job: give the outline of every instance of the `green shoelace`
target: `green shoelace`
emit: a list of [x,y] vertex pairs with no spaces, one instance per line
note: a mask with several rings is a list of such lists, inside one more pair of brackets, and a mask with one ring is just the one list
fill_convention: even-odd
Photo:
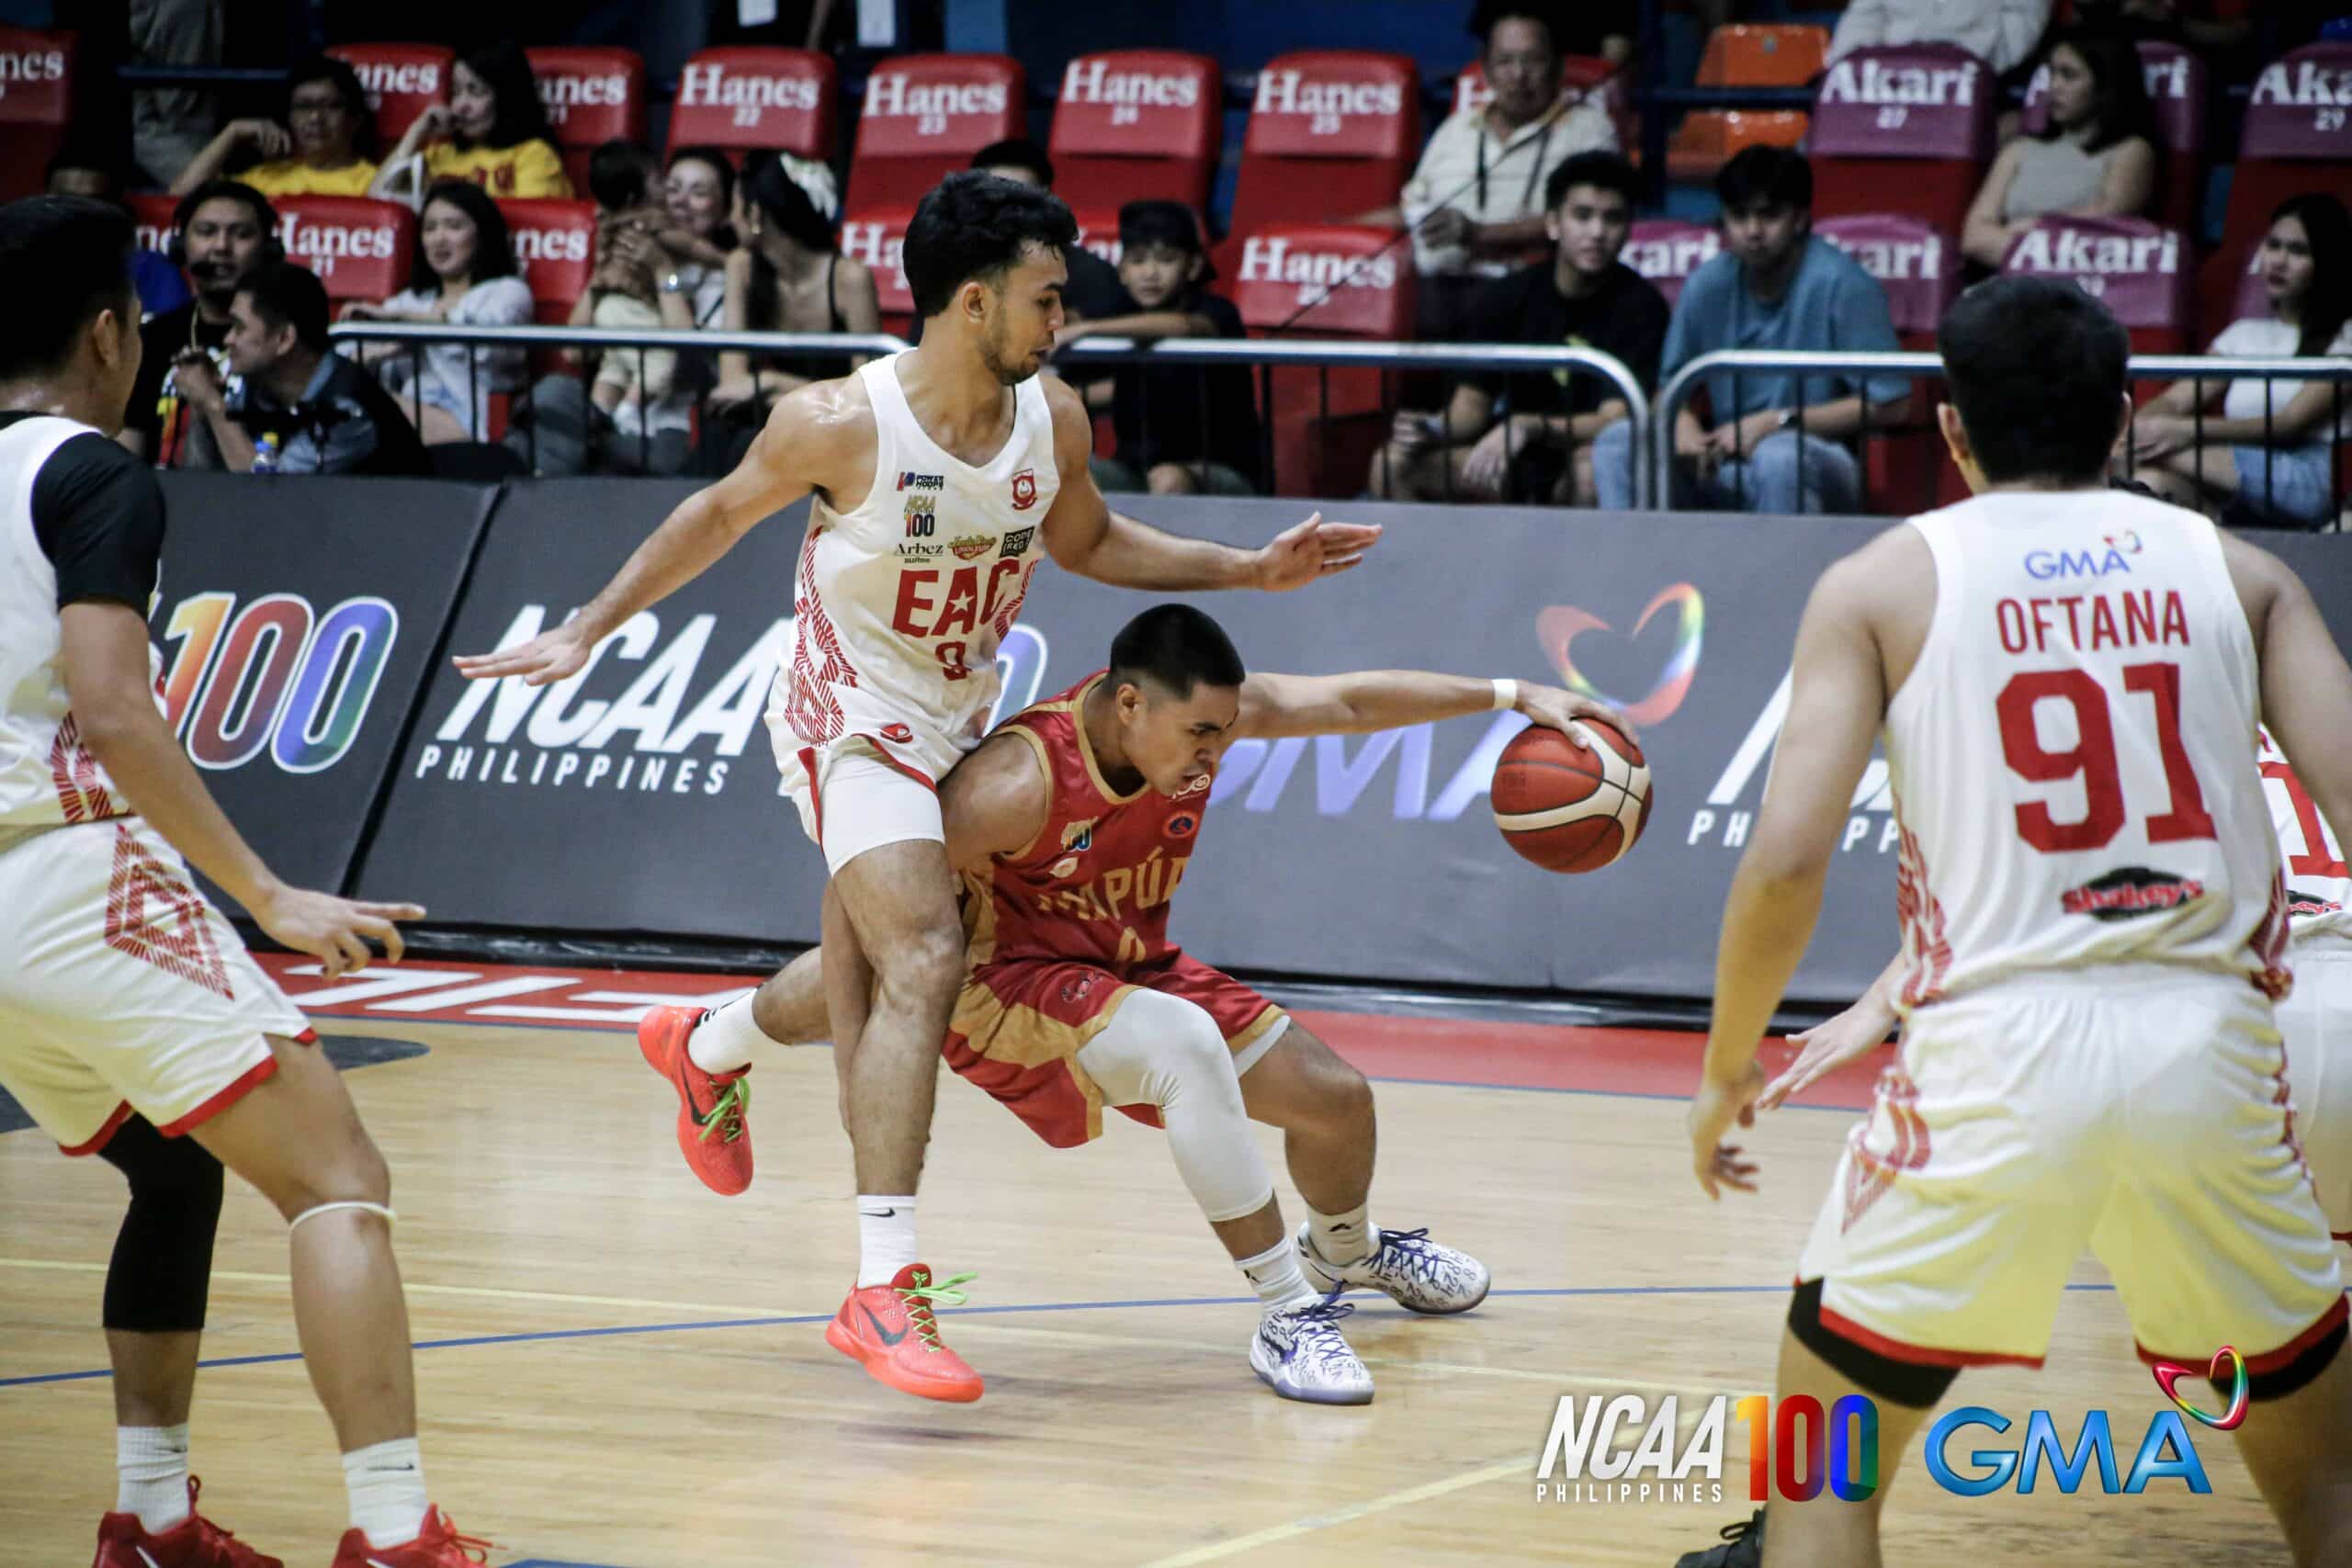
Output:
[[708,1113],[699,1118],[702,1129],[698,1141],[707,1143],[716,1132],[720,1134],[723,1142],[731,1143],[742,1137],[749,1100],[748,1074],[726,1086]]
[[962,1273],[933,1283],[927,1272],[916,1271],[913,1286],[896,1288],[905,1301],[909,1320],[928,1350],[944,1350],[932,1305],[954,1307],[966,1303],[968,1295],[959,1287],[978,1278],[976,1272]]

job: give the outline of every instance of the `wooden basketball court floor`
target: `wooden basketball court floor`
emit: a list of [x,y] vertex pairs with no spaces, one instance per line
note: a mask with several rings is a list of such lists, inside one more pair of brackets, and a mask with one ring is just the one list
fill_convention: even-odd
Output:
[[[731,1201],[701,1190],[673,1149],[673,1100],[640,1065],[628,1024],[650,998],[732,993],[719,978],[413,964],[332,986],[296,968],[286,976],[350,1070],[345,1081],[392,1166],[431,1487],[462,1529],[497,1540],[492,1563],[548,1568],[731,1568],[934,1563],[1184,1568],[1201,1565],[1567,1563],[1663,1568],[1747,1511],[1745,1427],[1732,1426],[1724,1506],[1537,1503],[1534,1467],[1561,1394],[1766,1392],[1793,1263],[1870,1074],[1850,1072],[1757,1129],[1764,1190],[1711,1207],[1689,1178],[1682,1109],[1698,1047],[1689,1035],[1316,1011],[1306,1020],[1378,1080],[1381,1150],[1373,1215],[1392,1229],[1423,1226],[1489,1261],[1497,1289],[1474,1314],[1424,1321],[1367,1296],[1345,1326],[1379,1382],[1372,1406],[1328,1410],[1274,1400],[1245,1364],[1254,1314],[1152,1132],[1118,1119],[1096,1145],[1054,1152],[967,1085],[943,1081],[921,1216],[928,1261],[980,1276],[945,1331],[989,1381],[976,1406],[927,1404],[874,1383],[820,1340],[854,1267],[849,1160],[826,1049],[777,1050],[754,1074],[758,1181]],[[66,1161],[29,1129],[0,1136],[0,1565],[81,1568],[111,1492],[110,1399],[96,1313],[121,1188],[101,1161]],[[208,1512],[293,1565],[325,1563],[344,1519],[332,1438],[294,1352],[282,1223],[233,1180],[221,1231],[193,1440]],[[2211,1495],[2161,1481],[2142,1496],[1947,1495],[1909,1458],[1888,1503],[1890,1562],[2047,1565],[2286,1562],[2228,1441],[2199,1430]],[[2086,1263],[2062,1310],[2048,1371],[1970,1373],[1949,1402],[1986,1404],[2019,1421],[2038,1405],[2071,1438],[2088,1408],[2109,1409],[2125,1464],[2162,1397],[2142,1369],[2104,1276]]]

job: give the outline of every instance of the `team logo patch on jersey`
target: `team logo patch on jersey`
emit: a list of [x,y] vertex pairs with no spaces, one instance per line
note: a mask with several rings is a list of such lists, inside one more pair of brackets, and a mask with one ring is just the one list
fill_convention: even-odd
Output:
[[905,536],[910,538],[927,537],[933,536],[936,527],[935,498],[926,494],[910,496],[904,504]]
[[1066,826],[1062,835],[1062,847],[1076,853],[1083,853],[1091,848],[1091,830],[1099,819],[1087,819]]
[[1013,475],[1011,482],[1012,506],[1014,511],[1026,511],[1035,505],[1037,499],[1037,488],[1034,470],[1025,468]]
[[1192,812],[1181,812],[1168,818],[1164,830],[1166,836],[1172,839],[1188,838],[1195,832],[1198,825],[1198,817]]
[[2066,913],[2087,915],[2096,919],[2113,921],[2171,911],[2203,897],[2206,890],[2201,883],[2143,867],[2123,867],[2062,895],[2062,906]]
[[893,723],[882,727],[879,732],[882,739],[897,744],[910,744],[914,737],[910,727],[902,723]]
[[1018,558],[1027,551],[1035,532],[1035,526],[1009,531],[1005,534],[1000,552],[1001,558]]
[[1075,1005],[1084,1000],[1103,976],[1089,971],[1064,981],[1059,989],[1060,998],[1065,1004]]
[[903,491],[911,489],[921,491],[938,491],[944,488],[944,475],[925,474],[913,471],[904,471],[899,474],[897,489]]
[[948,547],[959,559],[969,561],[977,558],[987,552],[993,541],[982,536],[967,535],[953,539]]
[[1079,857],[1075,854],[1066,857],[1055,863],[1050,869],[1051,874],[1057,880],[1066,880],[1073,876],[1078,870],[1080,863]]

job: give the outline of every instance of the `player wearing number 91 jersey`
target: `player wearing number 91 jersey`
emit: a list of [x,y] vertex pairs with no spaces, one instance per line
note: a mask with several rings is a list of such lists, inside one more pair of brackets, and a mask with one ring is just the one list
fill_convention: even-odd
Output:
[[[2274,1000],[2288,992],[2286,897],[2254,741],[2267,717],[2323,814],[2352,820],[2352,676],[2303,585],[2279,561],[2185,510],[2106,487],[2109,458],[2129,419],[2127,335],[2100,304],[2064,284],[2012,276],[1969,290],[1938,333],[1951,394],[1939,423],[1974,499],[1891,529],[1823,574],[1798,633],[1784,744],[1724,909],[1711,1033],[1690,1124],[1695,1173],[1706,1192],[1752,1188],[1757,1166],[1722,1140],[1767,1090],[1757,1051],[1811,934],[1830,859],[1876,739],[1883,737],[1899,829],[1897,1002],[1902,1045],[1849,1144],[1804,1252],[1780,1359],[1779,1395],[1878,1401],[1882,1452],[1899,1455],[1963,1366],[2041,1363],[2069,1276],[2086,1248],[2108,1266],[2143,1359],[2203,1370],[2221,1346],[2241,1356],[2256,1408],[2233,1436],[2302,1564],[2352,1561],[2352,1383],[2342,1277],[2301,1146]],[[1880,1490],[1866,1505],[1773,1505],[1770,1560],[1827,1566],[1877,1562]]]

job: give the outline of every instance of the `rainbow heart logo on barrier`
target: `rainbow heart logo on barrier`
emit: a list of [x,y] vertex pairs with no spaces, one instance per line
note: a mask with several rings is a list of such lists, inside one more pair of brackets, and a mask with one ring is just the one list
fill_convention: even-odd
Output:
[[1627,637],[1637,639],[1653,618],[1670,606],[1679,611],[1676,642],[1649,693],[1631,702],[1603,693],[1574,664],[1571,646],[1577,636],[1590,630],[1615,631],[1610,623],[1579,607],[1556,605],[1546,608],[1537,617],[1538,638],[1566,686],[1580,694],[1621,707],[1634,725],[1652,725],[1677,711],[1691,685],[1701,658],[1704,615],[1702,597],[1694,585],[1684,581],[1661,590],[1644,609]]
[[2160,1389],[2184,1414],[2204,1426],[2222,1430],[2233,1429],[2244,1421],[2250,1401],[2248,1372],[2243,1356],[2226,1345],[2216,1352],[2203,1376],[2219,1383],[2225,1360],[2235,1368],[2232,1394],[2224,1412],[2218,1416],[2205,1412],[2183,1397],[2177,1386],[2181,1379],[2198,1375],[2197,1370],[2161,1360],[2152,1364],[2152,1372]]

